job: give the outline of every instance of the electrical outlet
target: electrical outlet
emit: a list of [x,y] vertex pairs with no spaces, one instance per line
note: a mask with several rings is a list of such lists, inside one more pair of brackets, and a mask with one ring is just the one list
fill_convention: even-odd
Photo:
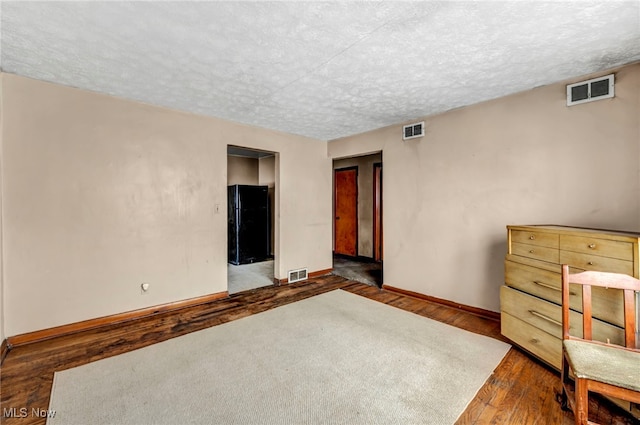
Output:
[[148,293],[150,286],[150,284],[148,283],[142,283],[140,286],[141,290],[141,294],[143,295]]

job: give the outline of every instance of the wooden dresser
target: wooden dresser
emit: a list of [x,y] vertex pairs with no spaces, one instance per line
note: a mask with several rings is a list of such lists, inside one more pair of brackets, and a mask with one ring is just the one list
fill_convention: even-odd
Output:
[[[640,277],[639,243],[640,233],[623,232],[549,225],[530,226],[507,226],[508,236],[508,251],[505,261],[505,285],[501,289],[501,322],[502,334],[524,349],[558,370],[561,368],[562,329],[561,316],[561,264],[568,264],[573,272],[588,270],[618,272]],[[624,345],[622,295],[620,290],[594,288],[593,293],[594,338]],[[581,295],[577,288],[571,292],[571,326],[575,335],[582,336],[581,308]],[[640,407],[629,402],[615,402],[640,418]],[[637,294],[636,308],[640,311],[640,295]],[[640,315],[636,310],[636,324]]]

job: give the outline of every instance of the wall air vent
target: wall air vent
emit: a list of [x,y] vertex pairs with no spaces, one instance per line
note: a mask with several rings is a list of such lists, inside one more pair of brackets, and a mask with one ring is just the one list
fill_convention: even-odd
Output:
[[602,99],[610,98],[614,98],[614,73],[606,76],[596,78],[589,80],[567,85],[567,106],[570,106]]
[[293,270],[288,272],[288,280],[287,278],[288,283],[298,282],[299,281],[306,280],[308,277],[307,269],[305,268],[301,268],[303,269]]
[[403,140],[407,140],[424,136],[424,121],[422,122],[416,123],[403,126]]

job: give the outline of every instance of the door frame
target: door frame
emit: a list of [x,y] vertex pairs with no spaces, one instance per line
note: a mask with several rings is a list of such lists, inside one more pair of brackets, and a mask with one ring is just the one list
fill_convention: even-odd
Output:
[[373,163],[373,244],[373,258],[375,262],[383,262],[383,190],[382,181],[383,169],[382,162]]
[[[339,168],[333,170],[333,191],[334,195],[333,210],[333,234],[334,238],[333,249],[333,254],[336,255],[336,225],[335,227],[336,219],[336,204],[337,195],[336,174],[339,172],[355,170],[356,181],[355,182],[355,240],[355,253],[354,257],[358,257],[358,242],[359,244],[358,233],[359,220],[358,211],[358,180],[359,166],[349,166],[347,167]],[[349,256],[345,254],[337,254],[347,256]]]
[[[239,149],[242,151],[259,152],[271,154],[275,157],[273,166],[274,176],[274,183],[273,216],[271,221],[273,236],[273,274],[272,285],[276,285],[280,279],[286,278],[286,274],[280,275],[280,269],[281,247],[280,241],[281,227],[279,210],[280,206],[280,152],[247,146],[232,144],[227,144],[226,149],[226,161],[225,186],[229,187],[229,156],[243,156],[231,153],[229,153],[229,149]],[[227,267],[226,280],[227,292],[229,289],[229,271],[230,263],[226,262]],[[227,207],[227,202],[224,202],[224,208],[220,210],[216,210],[216,213],[228,214]],[[258,185],[260,182],[260,176],[258,176]],[[227,228],[226,236],[229,237]],[[261,158],[257,158],[259,164]],[[225,244],[225,251],[227,250],[226,243]],[[233,266],[237,268],[243,266]]]

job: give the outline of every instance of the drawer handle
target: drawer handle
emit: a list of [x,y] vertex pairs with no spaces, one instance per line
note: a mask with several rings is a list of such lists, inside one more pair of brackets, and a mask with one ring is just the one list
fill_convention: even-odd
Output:
[[587,246],[591,249],[595,249],[596,248],[596,244],[590,244]]
[[561,292],[561,288],[558,288],[554,286],[553,285],[538,281],[533,281],[533,283],[545,288]]
[[534,252],[534,250],[533,249],[528,252],[533,254]]
[[[562,289],[557,287],[550,284],[539,281],[533,281],[533,283],[542,287],[556,291],[560,292],[563,290]],[[570,295],[575,296],[576,294],[575,292],[571,291],[570,290]]]
[[589,265],[593,265],[594,263],[591,261],[590,260],[587,264]]
[[528,238],[531,240],[535,240],[535,235],[532,235]]
[[531,314],[542,319],[559,326],[562,326],[562,323],[545,315],[538,312],[534,310],[528,310],[530,314]]

